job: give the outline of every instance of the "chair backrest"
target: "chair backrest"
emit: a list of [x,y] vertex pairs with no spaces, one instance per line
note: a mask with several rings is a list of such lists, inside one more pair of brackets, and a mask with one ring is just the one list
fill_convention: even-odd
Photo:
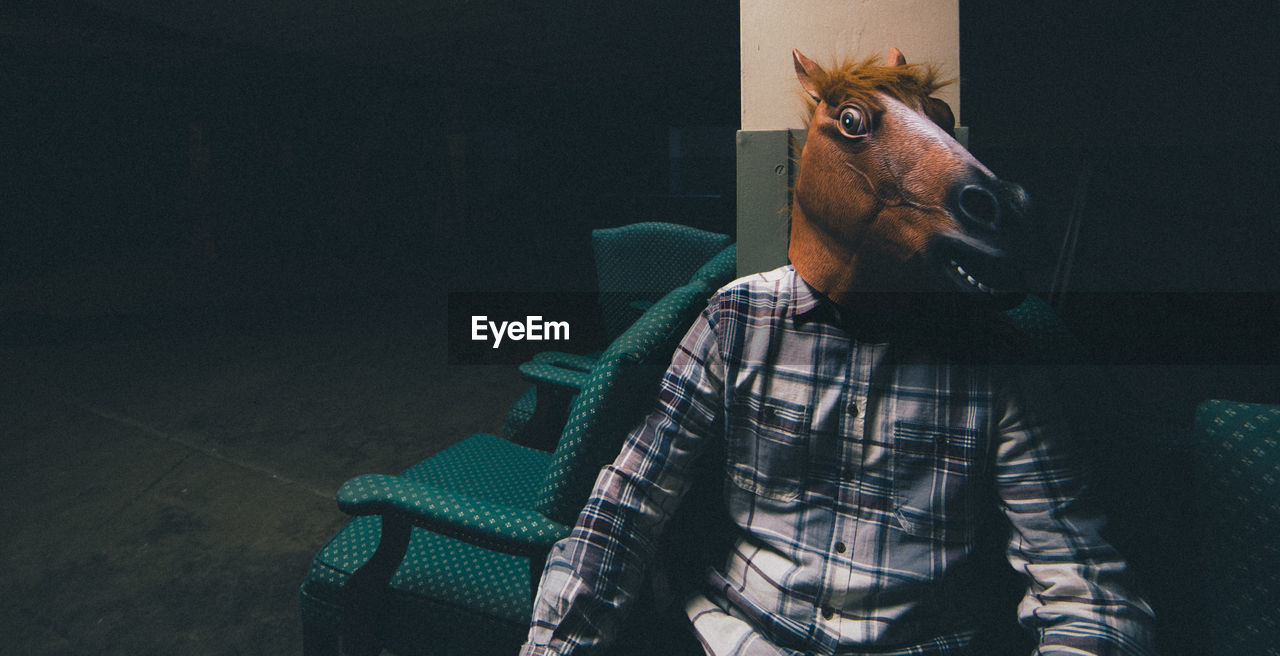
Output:
[[[1028,363],[1039,368],[1051,384],[1057,396],[1057,405],[1062,409],[1077,440],[1090,444],[1090,449],[1096,449],[1095,459],[1111,461],[1128,456],[1133,443],[1132,434],[1126,444],[1113,439],[1116,434],[1128,431],[1120,400],[1124,395],[1118,382],[1096,362],[1085,345],[1073,335],[1067,326],[1048,303],[1034,294],[1029,294],[1020,305],[1004,313],[1017,326],[1021,357]],[[1108,494],[1120,491],[1109,489]]]
[[631,305],[635,301],[654,302],[671,290],[686,283],[700,267],[728,245],[731,240],[729,236],[671,223],[643,222],[615,228],[593,230],[592,237],[602,315],[607,337],[611,340],[621,334],[637,316]]
[[572,525],[585,504],[600,469],[616,457],[628,432],[638,424],[653,406],[661,379],[677,346],[706,304],[707,299],[713,291],[704,282],[696,280],[672,290],[651,306],[620,336],[601,355],[569,411],[569,417],[552,458],[540,495],[539,510],[554,520]]
[[1199,405],[1195,415],[1195,526],[1184,526],[1200,539],[1200,550],[1192,567],[1201,568],[1207,584],[1197,596],[1203,596],[1199,631],[1205,633],[1213,654],[1264,654],[1280,645],[1280,522],[1280,406],[1211,399]]
[[1074,336],[1048,303],[1034,294],[1028,294],[1021,304],[1004,312],[1026,336],[1031,351],[1028,355],[1039,360],[1061,363],[1074,362],[1083,362],[1087,360],[1084,347]]
[[737,244],[733,243],[728,245],[715,256],[700,267],[693,275],[691,279],[704,281],[711,290],[716,290],[737,278]]

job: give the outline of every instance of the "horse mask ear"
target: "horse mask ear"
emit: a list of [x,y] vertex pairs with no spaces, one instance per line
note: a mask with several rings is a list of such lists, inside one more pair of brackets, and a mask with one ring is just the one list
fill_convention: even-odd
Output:
[[793,61],[797,77],[806,93],[816,102],[822,102],[814,79],[825,72],[819,65],[802,54],[797,50],[793,48]]
[[953,112],[946,102],[936,97],[929,97],[925,101],[923,110],[927,117],[949,134],[954,135],[955,123],[956,123]]
[[[949,134],[954,134],[955,122],[954,114],[946,102],[936,97],[931,96],[924,101],[923,111],[927,117],[942,128]],[[895,47],[891,47],[887,59],[887,66],[891,67],[904,66],[907,62],[902,52]]]

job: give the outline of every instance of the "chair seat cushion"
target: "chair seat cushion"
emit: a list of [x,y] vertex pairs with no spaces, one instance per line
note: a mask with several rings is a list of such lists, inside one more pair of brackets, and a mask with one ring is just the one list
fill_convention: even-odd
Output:
[[[451,609],[462,612],[455,617],[473,620],[476,613],[494,619],[496,623],[526,628],[531,611],[529,559],[494,552],[414,527],[406,556],[391,582],[392,598],[407,607],[396,611],[447,623],[451,620]],[[405,471],[402,476],[496,503],[525,508],[534,506],[551,454],[522,447],[492,435],[476,433]],[[315,557],[301,591],[304,621],[323,626],[336,626],[341,622],[342,590],[347,580],[376,550],[380,536],[380,517],[367,515],[348,522]]]
[[420,462],[401,474],[407,478],[494,503],[523,508],[533,507],[538,488],[546,472],[550,456],[545,452],[520,446],[490,434],[479,433],[465,438],[437,454]]

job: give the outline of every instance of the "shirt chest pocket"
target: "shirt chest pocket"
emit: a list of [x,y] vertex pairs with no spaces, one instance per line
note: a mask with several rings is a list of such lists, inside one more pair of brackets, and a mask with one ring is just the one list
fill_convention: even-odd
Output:
[[737,487],[754,495],[778,501],[794,501],[801,497],[804,485],[809,450],[810,412],[805,404],[767,397],[761,400],[758,410],[739,413],[739,419],[730,425],[726,448],[728,479]]
[[946,542],[968,542],[973,540],[978,486],[979,431],[964,428],[898,420],[893,425],[892,457],[895,523],[906,532],[918,537]]

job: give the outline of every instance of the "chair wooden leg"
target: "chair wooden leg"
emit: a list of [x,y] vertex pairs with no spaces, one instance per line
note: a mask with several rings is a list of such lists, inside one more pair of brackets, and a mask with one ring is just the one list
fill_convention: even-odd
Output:
[[379,546],[368,562],[353,573],[345,586],[344,597],[344,616],[340,649],[342,656],[376,656],[381,652],[382,640],[382,626],[386,616],[386,592],[392,577],[404,558],[410,540],[412,524],[391,516],[383,516]]

